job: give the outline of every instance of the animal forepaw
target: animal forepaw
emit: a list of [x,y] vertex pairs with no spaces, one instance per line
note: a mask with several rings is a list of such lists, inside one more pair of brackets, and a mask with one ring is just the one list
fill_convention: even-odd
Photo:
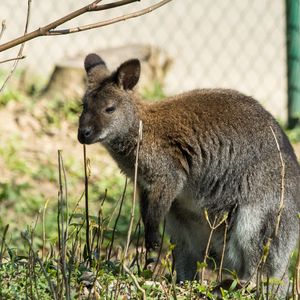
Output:
[[146,233],[145,239],[146,249],[149,251],[153,251],[158,249],[160,245],[161,239],[159,233],[152,232],[147,234]]

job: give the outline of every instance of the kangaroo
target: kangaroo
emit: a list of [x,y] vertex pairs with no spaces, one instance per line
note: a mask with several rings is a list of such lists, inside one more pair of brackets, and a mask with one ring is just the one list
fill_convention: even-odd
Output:
[[[81,144],[102,143],[121,169],[129,178],[133,178],[138,139],[139,123],[141,119],[143,126],[143,135],[139,150],[137,183],[140,197],[140,208],[145,231],[145,245],[148,250],[156,249],[161,242],[159,226],[165,218],[166,229],[175,245],[174,253],[177,281],[191,280],[195,278],[197,262],[203,261],[210,229],[205,216],[205,210],[212,220],[228,213],[228,230],[224,258],[224,268],[236,271],[240,279],[249,280],[255,273],[262,256],[264,246],[271,236],[272,242],[264,269],[264,274],[273,277],[287,279],[286,271],[290,254],[297,242],[298,230],[297,214],[300,206],[300,169],[292,147],[286,135],[272,116],[253,98],[230,89],[199,89],[168,98],[161,102],[145,103],[134,89],[139,79],[141,67],[138,59],[131,59],[121,64],[116,71],[110,72],[101,58],[95,54],[89,54],[86,58],[84,64],[88,79],[87,90],[83,98],[83,110],[79,120],[78,139]],[[217,262],[221,258],[224,231],[220,229],[213,234],[210,246],[210,254]],[[282,167],[280,153],[284,163],[284,204],[280,217],[278,232],[274,234],[280,203],[282,188]],[[280,148],[279,152],[276,141]]]

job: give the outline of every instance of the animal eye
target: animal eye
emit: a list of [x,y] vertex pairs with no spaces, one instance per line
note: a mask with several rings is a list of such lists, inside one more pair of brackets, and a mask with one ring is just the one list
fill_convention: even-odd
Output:
[[114,112],[116,109],[116,107],[114,106],[109,106],[111,107],[107,107],[105,110],[105,112],[110,114]]

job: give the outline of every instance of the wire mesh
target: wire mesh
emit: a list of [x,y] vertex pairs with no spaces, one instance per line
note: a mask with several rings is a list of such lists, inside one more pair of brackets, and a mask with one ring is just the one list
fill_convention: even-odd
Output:
[[[30,68],[42,75],[47,76],[57,61],[64,57],[73,55],[78,52],[89,53],[96,49],[135,43],[144,44],[150,44],[162,48],[175,60],[166,80],[166,93],[171,94],[195,88],[214,87],[221,87],[232,88],[253,96],[263,103],[270,112],[281,119],[285,118],[287,97],[286,86],[285,9],[284,0],[197,0],[173,1],[154,12],[141,17],[94,30],[70,35],[50,37],[42,37],[27,43],[24,53],[27,57],[20,63],[19,68]],[[32,30],[44,25],[92,1],[53,1],[33,1],[30,28]],[[12,38],[22,34],[26,17],[26,9],[27,1],[5,0],[0,3],[0,19],[6,19],[7,28],[1,41],[2,43]],[[133,4],[112,10],[87,14],[61,27],[97,22],[140,9],[157,1],[145,0]],[[17,53],[17,49],[13,49],[0,54],[0,59],[11,57]]]

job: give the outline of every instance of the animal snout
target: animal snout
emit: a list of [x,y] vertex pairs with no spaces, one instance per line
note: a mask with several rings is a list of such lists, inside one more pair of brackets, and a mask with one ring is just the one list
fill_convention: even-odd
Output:
[[80,143],[84,144],[88,144],[89,142],[90,137],[91,137],[93,132],[92,127],[89,126],[85,127],[79,128],[78,133],[78,139]]
[[90,127],[81,128],[80,130],[83,137],[87,138],[91,136],[92,132],[92,128],[89,126]]

